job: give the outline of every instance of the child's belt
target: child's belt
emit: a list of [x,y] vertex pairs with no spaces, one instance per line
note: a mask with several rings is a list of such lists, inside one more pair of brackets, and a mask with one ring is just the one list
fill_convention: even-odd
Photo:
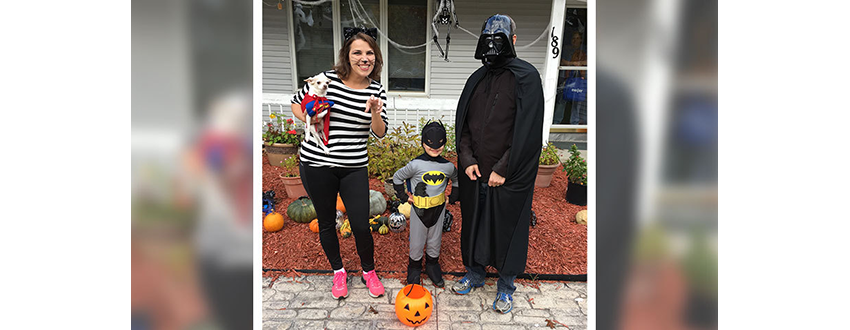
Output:
[[431,197],[413,196],[415,206],[420,209],[425,209],[437,206],[444,204],[445,200],[445,194],[441,193],[440,195]]

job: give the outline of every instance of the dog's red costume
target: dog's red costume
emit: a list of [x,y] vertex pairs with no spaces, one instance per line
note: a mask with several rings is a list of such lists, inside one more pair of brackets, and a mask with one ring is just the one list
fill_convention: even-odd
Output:
[[323,128],[322,142],[326,145],[328,144],[329,134],[329,130],[330,108],[333,106],[334,102],[329,100],[325,97],[318,97],[308,93],[301,102],[302,111],[304,111],[312,118],[325,111],[329,111],[323,118]]

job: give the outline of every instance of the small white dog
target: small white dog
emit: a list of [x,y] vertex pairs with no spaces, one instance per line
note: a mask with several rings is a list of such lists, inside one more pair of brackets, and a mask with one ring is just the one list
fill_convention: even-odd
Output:
[[[325,154],[329,154],[329,150],[326,145],[327,139],[323,120],[328,114],[330,109],[333,105],[332,101],[327,100],[326,95],[328,87],[331,80],[322,73],[304,80],[309,84],[309,91],[302,102],[302,110],[305,110],[305,141],[309,142],[316,138],[318,147],[322,148]],[[319,118],[318,122],[314,124],[312,123],[313,117]]]

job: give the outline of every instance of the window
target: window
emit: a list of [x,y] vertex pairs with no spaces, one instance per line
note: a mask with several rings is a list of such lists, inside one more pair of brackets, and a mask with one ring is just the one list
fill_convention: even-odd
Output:
[[[427,31],[429,19],[427,9],[427,1],[415,0],[389,0],[387,13],[388,21],[388,35],[391,40],[402,45],[418,45],[427,43]],[[407,49],[396,46],[390,43],[388,47],[388,60],[384,70],[387,70],[389,90],[394,91],[425,92],[426,52],[426,47]]]
[[291,43],[294,50],[296,69],[294,73],[296,80],[293,85],[300,89],[305,84],[304,80],[319,73],[330,69],[335,63],[334,47],[333,14],[332,3],[328,2],[312,5],[292,2],[292,34]]
[[564,30],[562,35],[565,40],[562,44],[559,71],[558,88],[552,125],[587,125],[587,89],[590,84],[587,83],[587,8],[572,8],[568,7],[565,15]]
[[[403,46],[427,45],[427,30],[429,22],[426,0],[335,0],[315,5],[293,3],[293,40],[292,44],[296,65],[296,85],[302,88],[306,78],[331,68],[335,63],[339,48],[343,43],[341,39],[335,43],[334,35],[342,39],[342,29],[346,27],[355,27],[378,28],[381,32],[376,40],[380,45],[384,60],[382,82],[389,92],[426,92],[426,76],[427,46],[412,48]],[[335,4],[340,12],[334,15]],[[390,40],[381,40],[385,34]]]

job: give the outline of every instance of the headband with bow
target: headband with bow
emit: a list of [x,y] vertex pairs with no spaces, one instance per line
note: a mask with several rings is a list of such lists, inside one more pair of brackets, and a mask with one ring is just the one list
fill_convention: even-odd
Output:
[[347,41],[358,33],[362,32],[376,40],[377,40],[377,28],[372,28],[352,27],[344,27],[344,41]]

